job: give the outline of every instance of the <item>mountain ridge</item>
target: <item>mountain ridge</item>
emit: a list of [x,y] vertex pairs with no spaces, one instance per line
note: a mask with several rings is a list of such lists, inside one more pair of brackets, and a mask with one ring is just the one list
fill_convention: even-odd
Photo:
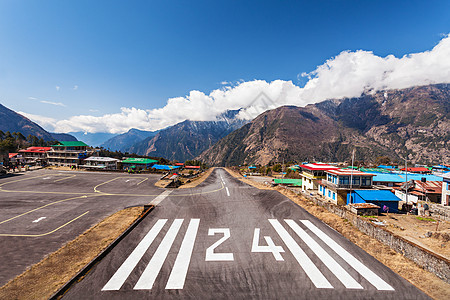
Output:
[[348,160],[353,148],[357,148],[359,159],[368,161],[384,155],[399,161],[405,154],[411,162],[427,162],[447,160],[450,156],[450,84],[438,84],[398,90],[381,91],[355,98],[332,99],[304,107],[286,106],[264,112],[251,122],[224,138],[197,157],[211,165],[234,165],[248,163],[266,164],[275,161],[290,161],[319,160],[331,162]]

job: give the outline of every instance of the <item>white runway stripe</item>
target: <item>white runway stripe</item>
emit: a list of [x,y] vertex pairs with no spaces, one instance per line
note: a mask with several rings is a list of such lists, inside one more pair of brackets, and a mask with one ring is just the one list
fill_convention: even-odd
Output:
[[292,220],[285,220],[285,221],[303,241],[328,268],[344,285],[346,288],[353,289],[363,289],[363,287],[344,270],[324,249],[315,241],[296,223]]
[[316,288],[323,288],[332,289],[333,287],[305,253],[279,222],[278,220],[274,219],[269,219],[269,221],[291,252],[295,258],[307,275],[312,281]]
[[183,289],[188,269],[192,254],[197,233],[199,227],[200,219],[191,219],[188,227],[172,270],[165,289]]
[[157,205],[167,197],[172,191],[171,190],[167,190],[165,191],[159,195],[150,202],[151,205],[155,205],[155,206]]
[[228,187],[226,187],[227,196],[230,196],[230,193]]
[[340,256],[352,267],[359,273],[367,280],[379,290],[387,290],[392,291],[395,289],[388,284],[377,275],[369,269],[352,255],[333,240],[318,228],[314,224],[308,220],[301,220],[301,222],[313,232],[317,236],[323,241]]
[[167,256],[179,230],[183,222],[183,219],[175,219],[164,238],[151,259],[134,288],[134,289],[138,290],[147,289],[151,289],[158,275]]
[[130,255],[111,278],[103,288],[102,291],[115,290],[119,290],[125,281],[131,273],[140,260],[163,227],[167,221],[167,219],[159,219],[156,223],[133,251]]

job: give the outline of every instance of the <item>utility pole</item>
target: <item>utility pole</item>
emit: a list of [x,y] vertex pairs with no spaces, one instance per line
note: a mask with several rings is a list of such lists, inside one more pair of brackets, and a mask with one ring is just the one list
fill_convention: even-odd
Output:
[[353,149],[352,154],[352,164],[351,169],[350,186],[350,204],[353,203],[352,194],[352,189],[353,173],[354,157],[355,153],[355,149]]
[[406,191],[405,200],[407,206],[408,203],[408,186],[407,173],[408,175],[407,168],[407,159],[405,155],[405,173],[406,179],[405,177],[406,182],[405,185]]

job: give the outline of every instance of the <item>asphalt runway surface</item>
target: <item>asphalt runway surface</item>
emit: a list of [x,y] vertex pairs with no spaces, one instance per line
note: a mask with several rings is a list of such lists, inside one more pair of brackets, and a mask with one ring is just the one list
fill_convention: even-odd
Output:
[[160,175],[151,174],[143,175],[138,174],[87,172],[68,172],[52,170],[39,170],[0,178],[0,265],[0,287],[24,271],[30,266],[40,261],[47,255],[57,250],[65,243],[72,240],[91,227],[112,214],[129,206],[149,204],[165,190],[154,186]]
[[276,191],[258,189],[245,184],[231,176],[223,169],[216,169],[207,180],[196,188],[188,190],[169,190],[157,198],[158,206],[79,282],[64,295],[64,299],[135,299],[144,298],[167,299],[383,299],[429,299],[425,294],[319,220]]

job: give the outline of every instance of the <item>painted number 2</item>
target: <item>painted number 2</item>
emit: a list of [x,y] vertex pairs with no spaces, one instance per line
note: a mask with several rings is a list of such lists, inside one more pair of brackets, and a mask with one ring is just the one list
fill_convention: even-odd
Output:
[[208,248],[207,247],[205,261],[233,261],[234,259],[233,253],[215,253],[214,250],[216,248],[230,237],[230,229],[228,228],[210,228],[207,234],[211,236],[221,232],[224,236],[216,242]]

